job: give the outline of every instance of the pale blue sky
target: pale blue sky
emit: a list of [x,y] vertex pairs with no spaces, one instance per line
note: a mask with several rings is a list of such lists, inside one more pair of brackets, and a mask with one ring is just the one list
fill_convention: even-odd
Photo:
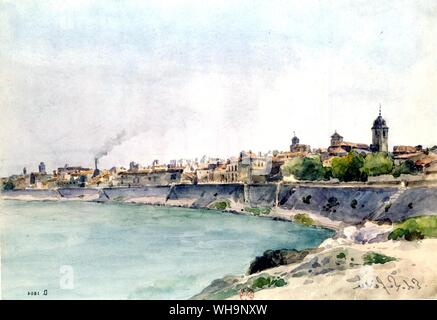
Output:
[[433,129],[437,120],[435,93],[437,89],[436,31],[437,5],[435,1],[244,1],[10,1],[0,0],[0,106],[2,114],[0,126],[0,175],[18,172],[24,166],[36,171],[38,161],[45,161],[50,169],[65,163],[91,165],[93,157],[110,138],[125,130],[127,139],[101,160],[102,166],[127,165],[131,159],[146,165],[156,158],[166,162],[171,159],[200,157],[204,154],[223,157],[235,155],[242,149],[266,151],[275,149],[286,150],[294,130],[303,142],[315,147],[326,147],[335,128],[349,141],[371,143],[370,127],[380,103],[391,130],[389,144],[437,145],[437,134]]

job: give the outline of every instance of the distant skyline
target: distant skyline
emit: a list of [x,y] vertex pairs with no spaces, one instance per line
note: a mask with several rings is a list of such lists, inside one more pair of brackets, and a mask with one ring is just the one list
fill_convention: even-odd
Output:
[[[225,158],[238,155],[241,150],[263,151],[288,150],[294,130],[301,142],[315,147],[327,147],[335,129],[348,141],[371,144],[371,124],[378,115],[379,103],[389,128],[389,148],[398,145],[437,145],[437,58],[437,3],[433,1],[400,0],[396,1],[322,1],[311,0],[301,1],[183,1],[87,1],[83,0],[37,1],[0,0],[0,176],[19,173],[25,165],[29,171],[36,171],[40,161],[45,161],[48,171],[65,164],[93,166],[94,155],[101,154],[100,167],[127,166],[131,160],[146,165],[157,159],[164,163],[174,159],[208,156]],[[102,149],[115,139],[117,143],[107,155]]]

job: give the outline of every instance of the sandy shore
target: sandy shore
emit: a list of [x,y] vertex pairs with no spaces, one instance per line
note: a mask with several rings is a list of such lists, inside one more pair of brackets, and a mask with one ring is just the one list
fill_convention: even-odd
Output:
[[[344,241],[335,241],[329,238],[322,246],[326,246],[323,251],[315,254],[309,255],[300,263],[270,269],[261,272],[265,275],[283,278],[286,282],[286,286],[264,289],[255,292],[254,299],[383,299],[437,299],[437,257],[435,253],[437,249],[437,239],[427,239],[413,242],[401,241],[389,241],[371,244],[344,244]],[[360,258],[370,252],[376,252],[397,260],[379,264],[364,265],[360,262]],[[325,272],[316,275],[304,274],[301,270],[323,271],[323,261],[327,261],[329,257],[330,261],[325,267]],[[342,261],[341,267],[332,268],[332,261]],[[258,275],[254,274],[241,280],[243,282]],[[338,258],[340,252],[345,253],[346,258]],[[229,299],[240,299],[239,294]],[[351,263],[351,258],[355,263]]]

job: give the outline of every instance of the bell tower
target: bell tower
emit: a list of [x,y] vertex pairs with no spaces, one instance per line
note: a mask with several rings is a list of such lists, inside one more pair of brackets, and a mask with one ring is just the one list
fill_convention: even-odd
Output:
[[388,134],[389,128],[386,124],[386,121],[382,118],[381,111],[381,104],[379,108],[379,113],[378,117],[374,120],[372,128],[371,127],[372,133],[372,139],[371,150],[374,152],[388,152]]

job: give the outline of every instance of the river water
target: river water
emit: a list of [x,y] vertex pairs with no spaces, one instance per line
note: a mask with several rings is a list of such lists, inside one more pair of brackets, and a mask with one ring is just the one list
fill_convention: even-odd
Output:
[[213,280],[229,274],[244,274],[253,258],[269,249],[293,248],[300,249],[316,246],[333,233],[329,230],[306,227],[289,222],[276,221],[266,218],[238,215],[209,210],[162,207],[122,204],[104,204],[85,202],[48,202],[0,201],[1,279],[1,293],[3,299],[186,299],[198,293]]

